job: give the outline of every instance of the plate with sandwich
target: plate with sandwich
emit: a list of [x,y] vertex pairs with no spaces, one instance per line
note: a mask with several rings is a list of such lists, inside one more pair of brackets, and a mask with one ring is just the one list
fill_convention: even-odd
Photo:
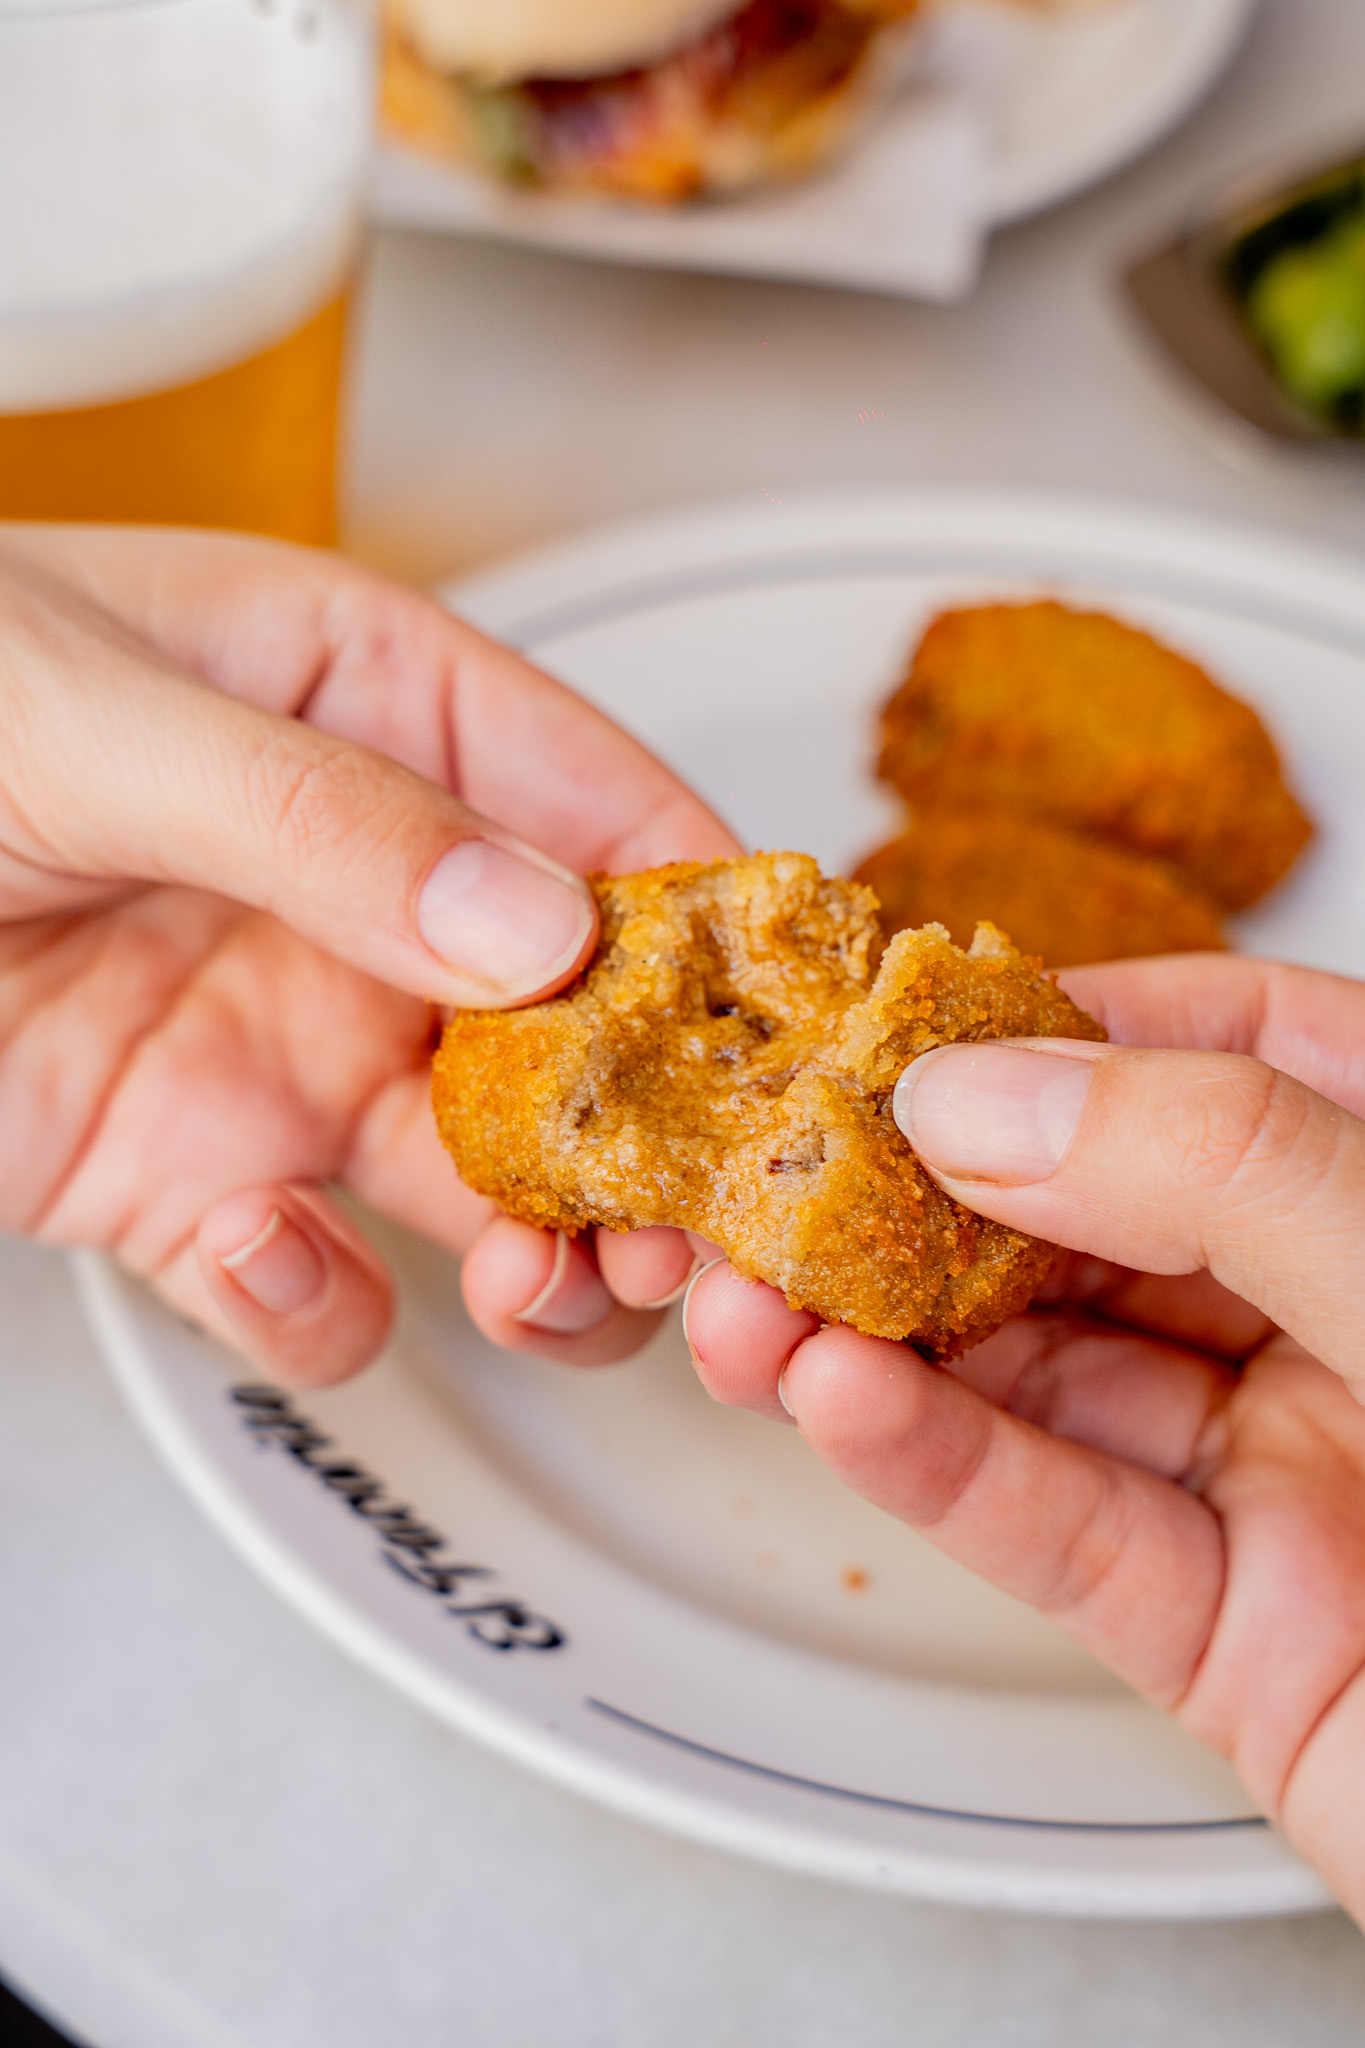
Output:
[[[1251,1803],[1232,1772],[1037,1614],[986,1585],[839,1485],[792,1432],[709,1401],[672,1319],[628,1365],[586,1374],[494,1349],[465,1318],[452,1259],[372,1219],[400,1282],[401,1322],[382,1360],[346,1387],[297,1395],[266,1385],[100,1257],[78,1255],[83,1299],[111,1370],[155,1447],[230,1542],[304,1619],[450,1728],[593,1800],[711,1846],[828,1879],[968,1904],[1107,1916],[1218,1917],[1317,1909],[1328,1894]],[[813,854],[830,878],[879,865],[910,923],[941,906],[947,948],[1014,886],[1021,861],[1049,864],[1050,890],[1016,889],[1008,915],[1040,950],[1237,945],[1345,972],[1365,973],[1359,878],[1365,871],[1365,599],[1354,563],[1270,532],[1076,501],[938,491],[724,507],[639,523],[548,551],[449,593],[451,603],[563,676],[685,773],[752,844]],[[789,1098],[785,1045],[719,1000],[696,1014],[740,1082],[752,1064],[759,1123]],[[1067,695],[1096,679],[1132,712],[1080,745]],[[955,963],[1055,1001],[991,938]],[[895,1326],[926,1353],[951,1357],[961,1330],[943,1318]],[[830,1299],[842,1321],[902,1313],[910,1295],[884,1288],[875,1305]],[[869,1000],[926,939],[912,930],[890,941]],[[540,1114],[520,1118],[523,1188],[539,1170]],[[795,1179],[769,1167],[778,1250]],[[815,888],[812,864],[783,856],[772,869],[784,887]],[[851,881],[822,895],[857,923],[867,903]],[[835,1108],[856,1123],[859,1075],[851,1066]],[[989,822],[971,841],[947,822],[975,805]],[[837,935],[848,978],[863,974],[851,926]],[[1179,751],[1153,744],[1178,707]]]
[[382,222],[489,235],[611,260],[797,278],[951,300],[971,288],[988,230],[1073,194],[1144,149],[1194,105],[1228,62],[1251,16],[1249,0],[530,0],[389,0],[383,22],[380,154],[372,197]]

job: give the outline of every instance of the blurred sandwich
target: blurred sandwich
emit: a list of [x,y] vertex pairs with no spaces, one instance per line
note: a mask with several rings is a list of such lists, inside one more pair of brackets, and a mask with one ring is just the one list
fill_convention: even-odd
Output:
[[893,83],[903,42],[919,0],[697,0],[387,0],[382,95],[383,126],[394,139],[449,161],[480,167],[511,183],[554,192],[595,193],[666,205],[798,177],[837,154]]

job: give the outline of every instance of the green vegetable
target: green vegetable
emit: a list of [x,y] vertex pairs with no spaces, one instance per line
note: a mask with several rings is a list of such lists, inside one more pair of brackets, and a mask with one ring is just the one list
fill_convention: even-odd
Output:
[[1307,408],[1347,431],[1365,432],[1365,214],[1357,213],[1340,220],[1329,232],[1310,244],[1284,249],[1265,266],[1247,293],[1245,313],[1285,388]]
[[484,87],[467,84],[465,89],[481,150],[491,169],[510,183],[526,185],[539,184],[542,175],[536,144],[536,123],[533,109],[518,88]]
[[1267,212],[1228,248],[1223,273],[1253,336],[1287,394],[1338,433],[1365,436],[1365,160],[1355,160],[1311,180]]

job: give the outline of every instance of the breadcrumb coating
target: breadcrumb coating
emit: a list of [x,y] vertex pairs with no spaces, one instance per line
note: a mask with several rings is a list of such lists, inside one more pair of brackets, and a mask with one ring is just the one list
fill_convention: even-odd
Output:
[[976,924],[988,919],[1009,932],[1014,945],[1054,969],[1104,960],[1222,948],[1224,942],[1216,909],[1164,863],[1044,821],[1004,810],[964,810],[917,801],[905,831],[864,858],[853,877],[875,890],[887,935],[935,920],[946,926],[955,943],[968,945]]
[[1109,840],[1177,866],[1200,893],[1225,910],[1245,909],[1282,877],[1311,835],[1312,825],[1284,782],[1274,743],[1254,711],[1219,687],[1201,668],[1143,632],[1109,617],[1045,601],[947,610],[932,621],[883,717],[880,775],[913,803],[924,799],[961,809],[1007,809]]
[[912,1341],[926,1356],[952,1359],[1023,1307],[1056,1264],[1056,1249],[962,1209],[929,1179],[891,1117],[891,1091],[910,1060],[941,1043],[1018,1035],[1102,1038],[1102,1030],[985,923],[965,953],[935,924],[884,943],[871,890],[824,876],[806,855],[779,853],[706,865],[688,862],[620,878],[593,877],[603,927],[595,959],[559,997],[519,1011],[459,1012],[447,1027],[434,1065],[433,1096],[440,1134],[467,1183],[528,1224],[571,1232],[670,1224],[696,1230],[723,1247],[740,1273],[781,1287],[790,1303],[876,1336]]

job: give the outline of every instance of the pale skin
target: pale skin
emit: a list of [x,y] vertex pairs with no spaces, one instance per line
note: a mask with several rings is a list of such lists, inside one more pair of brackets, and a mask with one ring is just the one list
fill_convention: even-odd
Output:
[[1221,956],[1074,970],[1064,980],[1117,1043],[950,1049],[916,1064],[898,1112],[923,1161],[963,1202],[1078,1253],[1050,1298],[949,1369],[802,1314],[668,1230],[565,1246],[497,1216],[457,1183],[431,1132],[426,1073],[435,1004],[524,1002],[564,984],[592,948],[596,926],[577,873],[733,852],[734,839],[656,760],[557,684],[413,595],[322,556],[214,536],[3,528],[0,535],[0,1132],[0,1225],[51,1242],[101,1244],[283,1383],[344,1379],[375,1355],[392,1313],[388,1275],[332,1197],[338,1185],[463,1255],[470,1310],[496,1341],[586,1365],[627,1357],[657,1327],[660,1303],[693,1274],[685,1323],[700,1373],[715,1397],[789,1422],[848,1483],[996,1583],[1039,1607],[1238,1766],[1248,1788],[1359,1917],[1365,1917],[1365,1353],[1356,1332],[1365,1235],[1365,987]]
[[1216,955],[1068,971],[1067,990],[1125,1045],[956,1048],[928,1056],[899,1115],[923,1161],[954,1195],[979,1211],[1073,1247],[1078,1255],[1044,1301],[947,1370],[927,1365],[911,1350],[817,1323],[719,1265],[699,1275],[687,1306],[687,1331],[702,1378],[717,1399],[796,1423],[812,1450],[851,1486],[995,1584],[1038,1608],[1235,1765],[1248,1789],[1360,1920],[1365,1918],[1365,1356],[1357,1313],[1365,1267],[1365,985]]
[[[436,1139],[427,1096],[434,1005],[530,1001],[568,980],[595,943],[595,912],[580,873],[735,852],[732,835],[658,761],[569,691],[421,597],[328,557],[251,540],[185,533],[0,527],[0,1106],[0,1229],[112,1250],[178,1308],[293,1385],[331,1383],[369,1362],[387,1333],[393,1300],[386,1271],[332,1196],[339,1186],[466,1258],[465,1285],[475,1316],[498,1342],[588,1364],[624,1357],[657,1326],[659,1311],[635,1307],[667,1297],[692,1268],[693,1251],[671,1231],[603,1242],[600,1264],[591,1244],[565,1247],[500,1218],[460,1184]],[[477,867],[461,899],[463,964],[438,952],[423,933],[425,885],[450,851],[531,842],[544,857],[549,900],[523,905],[500,868],[490,900]]]

